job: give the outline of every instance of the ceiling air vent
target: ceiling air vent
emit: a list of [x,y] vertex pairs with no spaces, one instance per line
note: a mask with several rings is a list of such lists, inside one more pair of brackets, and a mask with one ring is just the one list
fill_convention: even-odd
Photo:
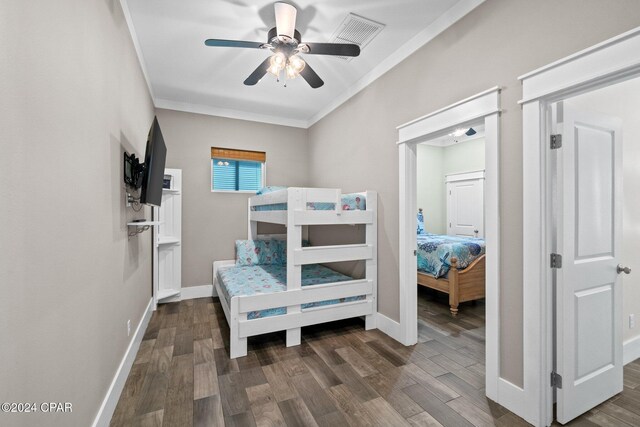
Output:
[[[382,31],[385,25],[362,17],[354,14],[350,13],[334,33],[330,41],[332,43],[353,43],[359,45],[362,50]],[[335,56],[338,58],[349,61],[354,57],[349,57]]]

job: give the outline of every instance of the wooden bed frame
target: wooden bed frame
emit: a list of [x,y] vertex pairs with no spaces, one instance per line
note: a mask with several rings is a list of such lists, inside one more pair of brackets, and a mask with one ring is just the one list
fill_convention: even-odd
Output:
[[474,261],[465,269],[460,272],[457,268],[457,257],[451,257],[451,267],[449,271],[448,278],[438,278],[419,272],[417,274],[417,283],[428,288],[449,294],[449,298],[450,310],[453,316],[457,316],[459,303],[469,301],[480,299],[485,297],[485,255],[482,255]]

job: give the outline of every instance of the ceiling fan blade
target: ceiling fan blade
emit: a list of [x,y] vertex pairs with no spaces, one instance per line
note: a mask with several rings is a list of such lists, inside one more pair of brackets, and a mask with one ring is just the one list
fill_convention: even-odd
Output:
[[356,57],[360,55],[360,47],[355,44],[327,43],[304,43],[308,48],[307,54],[326,55],[345,56],[352,57]]
[[315,89],[320,87],[324,85],[324,82],[312,68],[307,63],[303,70],[299,73],[304,79],[311,87]]
[[267,72],[269,66],[270,58],[269,57],[259,65],[244,82],[245,85],[252,86],[257,84]]
[[248,48],[252,48],[259,49],[263,47],[263,43],[259,42],[243,41],[232,40],[216,39],[208,39],[204,42],[206,46],[215,47],[225,47]]
[[297,14],[297,9],[293,6],[287,3],[281,2],[274,3],[276,23],[277,33],[278,36],[286,36],[290,38],[294,38],[295,27]]

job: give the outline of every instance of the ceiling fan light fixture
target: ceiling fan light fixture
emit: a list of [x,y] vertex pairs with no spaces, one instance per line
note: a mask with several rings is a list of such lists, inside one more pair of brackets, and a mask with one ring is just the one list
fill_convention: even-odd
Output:
[[285,69],[287,62],[287,58],[282,52],[278,52],[270,57],[269,62],[269,67],[267,71],[277,77],[278,77],[283,69]]
[[293,69],[297,71],[299,73],[305,68],[306,64],[306,62],[299,56],[295,55],[289,58],[289,62]]
[[272,67],[276,67],[280,70],[284,69],[285,66],[287,62],[287,59],[283,52],[278,52],[271,56],[270,60],[270,64]]
[[292,55],[289,59],[287,63],[286,70],[288,78],[292,79],[296,77],[305,69],[306,63],[302,58],[296,55]]

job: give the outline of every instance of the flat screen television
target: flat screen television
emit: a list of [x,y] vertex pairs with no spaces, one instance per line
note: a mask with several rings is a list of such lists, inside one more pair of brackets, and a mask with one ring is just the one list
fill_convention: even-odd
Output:
[[140,202],[148,205],[161,206],[164,173],[167,151],[157,117],[155,117],[148,135],[145,157]]

